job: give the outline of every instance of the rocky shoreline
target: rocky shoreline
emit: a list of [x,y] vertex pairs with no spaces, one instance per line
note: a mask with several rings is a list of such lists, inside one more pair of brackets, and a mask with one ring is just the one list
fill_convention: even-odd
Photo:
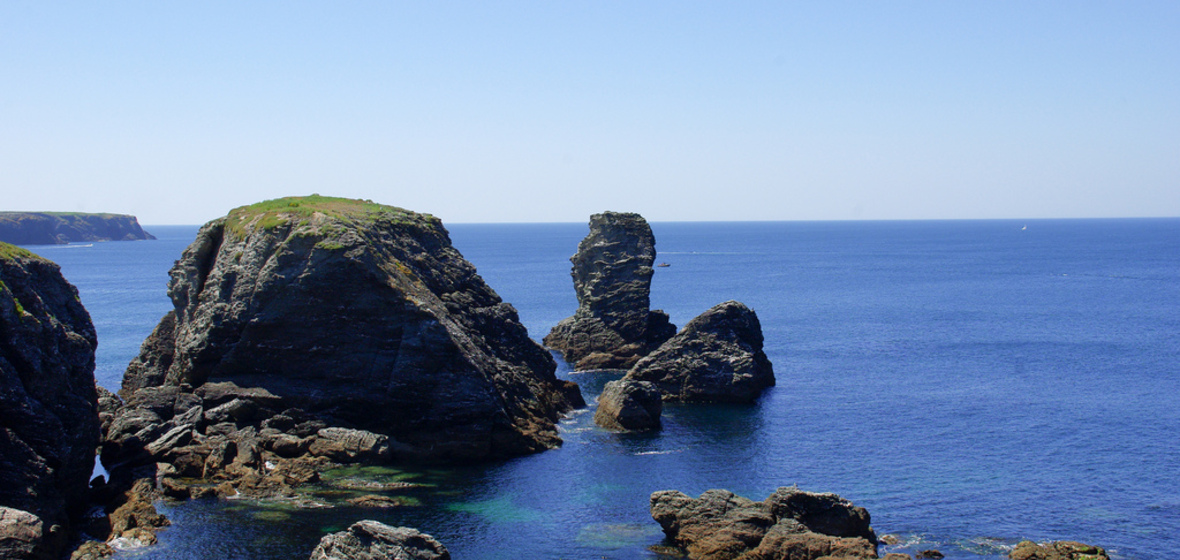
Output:
[[[70,553],[78,560],[96,559],[156,542],[155,532],[170,524],[153,505],[160,500],[218,499],[309,500],[305,491],[356,465],[427,464],[456,465],[535,454],[562,444],[556,422],[584,403],[577,385],[556,378],[553,356],[530,338],[512,306],[502,300],[451,245],[447,231],[435,217],[363,201],[314,196],[273,200],[241,208],[205,225],[170,273],[169,294],[173,304],[128,367],[118,395],[94,384],[94,329],[76,293],[53,264],[12,246],[0,246],[0,374],[0,558],[48,560]],[[628,368],[600,394],[594,422],[610,431],[660,430],[663,403],[751,403],[776,382],[756,313],[736,300],[718,304],[676,331],[665,315],[648,307],[655,238],[638,214],[605,213],[591,217],[591,231],[571,260],[580,309],[544,340],[578,367],[605,366]],[[783,487],[759,503],[725,490],[709,490],[696,499],[676,491],[656,491],[650,497],[650,513],[666,536],[655,552],[704,560],[761,559],[938,558],[939,551],[882,552],[868,512],[837,496]],[[451,557],[444,544],[417,530],[363,520],[325,538],[310,554],[314,560]],[[367,508],[403,507],[408,501],[387,495],[412,483],[335,480],[344,503]],[[1063,542],[1018,544],[1009,556],[1016,560],[1097,560],[1109,557],[1099,547]],[[86,484],[96,451],[110,475]]]

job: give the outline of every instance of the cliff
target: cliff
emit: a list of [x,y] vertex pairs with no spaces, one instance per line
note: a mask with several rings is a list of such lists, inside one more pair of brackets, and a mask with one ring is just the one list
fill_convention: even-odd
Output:
[[580,242],[577,252],[571,259],[573,265],[571,273],[579,304],[575,314],[557,324],[543,340],[547,346],[560,352],[566,361],[579,370],[614,368],[626,369],[676,333],[665,312],[650,310],[650,290],[655,254],[655,240],[648,223],[637,213],[605,212],[591,216],[588,235]]
[[105,213],[68,213],[0,212],[0,241],[20,245],[43,244],[63,244],[71,242],[141,240],[156,238],[142,229],[135,216]]
[[0,242],[0,511],[0,556],[7,558],[54,558],[58,554],[71,517],[78,518],[84,505],[99,436],[99,424],[94,374],[96,337],[90,316],[79,301],[77,290],[63,279],[58,266],[24,250]]
[[104,447],[104,462],[170,463],[178,476],[222,476],[242,480],[273,471],[260,466],[283,459],[381,462],[400,459],[463,460],[509,457],[543,450],[561,443],[554,423],[565,410],[582,405],[576,386],[556,380],[553,357],[529,337],[514,308],[501,300],[454,247],[438,218],[369,202],[313,196],[274,200],[239,208],[203,226],[170,273],[169,295],[175,307],[161,321],[127,369],[120,393],[127,403],[115,413]]

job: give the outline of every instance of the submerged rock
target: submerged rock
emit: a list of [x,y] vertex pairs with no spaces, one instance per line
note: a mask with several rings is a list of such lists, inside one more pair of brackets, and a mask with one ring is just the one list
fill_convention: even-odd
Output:
[[648,356],[640,360],[626,375],[627,379],[652,382],[661,390],[664,400],[687,402],[751,402],[757,399],[764,389],[775,385],[773,368],[763,349],[763,337],[760,323],[755,312],[740,302],[728,301],[714,307],[689,322],[683,329]]
[[608,382],[598,398],[598,405],[594,418],[598,425],[609,429],[633,431],[659,429],[661,425],[662,401],[659,390],[650,382],[623,379]]
[[1103,548],[1072,541],[1058,541],[1038,544],[1028,540],[1019,542],[1014,550],[1010,552],[1009,558],[1013,560],[1109,560],[1109,557]]
[[310,560],[450,560],[450,555],[445,547],[431,536],[415,529],[403,527],[393,527],[371,520],[363,520],[353,524],[347,530],[330,534],[324,537],[310,555]]
[[690,560],[767,560],[785,558],[796,560],[816,560],[820,558],[877,558],[875,536],[869,525],[870,517],[867,511],[836,495],[803,492],[793,487],[783,487],[762,502],[755,502],[724,490],[709,490],[696,499],[676,491],[655,492],[651,496],[651,515],[663,529],[668,540],[684,550]]
[[590,233],[580,242],[577,253],[572,257],[572,276],[579,304],[575,314],[557,324],[543,340],[547,346],[560,352],[566,361],[579,370],[628,368],[676,333],[665,312],[650,310],[650,287],[655,256],[655,241],[649,225],[639,214],[605,212],[590,216]]
[[143,230],[135,216],[109,213],[84,213],[0,212],[0,242],[26,245],[35,244],[63,244],[71,242],[102,241],[148,240],[156,238]]
[[20,542],[36,533],[41,542],[18,546],[23,552],[12,552],[3,558],[55,557],[60,553],[67,527],[83,513],[100,430],[94,374],[96,337],[89,315],[80,302],[77,290],[63,278],[57,265],[24,250],[0,242],[0,507],[5,507],[0,525],[15,524],[0,531],[18,531]]
[[[559,445],[555,422],[563,412],[582,404],[576,386],[556,379],[553,357],[530,338],[512,306],[502,301],[451,244],[447,231],[436,218],[370,202],[314,196],[269,201],[233,210],[228,216],[206,224],[172,269],[169,293],[175,307],[163,318],[126,371],[120,393],[127,403],[114,416],[104,446],[104,464],[167,462],[177,476],[246,481],[249,488],[282,491],[282,485],[307,477],[295,460],[320,458],[326,461],[385,462],[394,459],[468,460],[516,456]],[[288,463],[294,470],[279,478]]]

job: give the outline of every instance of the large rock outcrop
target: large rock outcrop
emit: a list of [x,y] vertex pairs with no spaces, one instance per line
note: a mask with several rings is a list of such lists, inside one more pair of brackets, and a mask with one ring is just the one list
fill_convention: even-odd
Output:
[[714,307],[692,320],[678,333],[649,355],[638,361],[626,375],[626,379],[652,382],[661,390],[665,401],[692,402],[753,402],[768,387],[776,385],[772,365],[763,350],[763,336],[760,323],[755,312],[740,302],[728,301]]
[[451,244],[447,231],[436,218],[370,202],[313,196],[274,200],[239,208],[205,225],[172,270],[169,293],[175,307],[161,321],[126,371],[120,394],[126,402],[113,416],[104,445],[104,463],[170,463],[174,477],[225,478],[260,489],[313,480],[324,461],[384,462],[393,459],[467,460],[517,456],[560,444],[554,423],[565,410],[582,405],[576,386],[556,379],[553,357],[529,338],[513,307],[501,300]]
[[353,524],[347,530],[326,535],[320,542],[310,555],[310,560],[450,560],[450,554],[444,546],[431,536],[415,529],[403,527],[392,527],[373,520],[363,520]]
[[867,511],[836,495],[804,492],[792,487],[782,487],[762,502],[755,502],[724,490],[708,490],[696,500],[678,491],[662,491],[651,494],[651,515],[661,526],[668,540],[685,551],[690,560],[770,560],[774,559],[815,560],[822,558],[877,558],[877,539],[870,527],[870,517]]
[[655,430],[661,427],[662,399],[660,391],[650,382],[621,379],[607,383],[597,400],[597,407],[594,418],[598,425],[608,429],[631,431]]
[[82,514],[99,436],[99,424],[94,374],[96,335],[90,317],[78,298],[78,291],[63,278],[57,265],[11,245],[0,243],[0,511],[0,536],[12,529],[25,536],[36,534],[40,540],[5,558],[54,557],[60,550],[70,520]]
[[626,369],[676,333],[665,312],[650,309],[650,287],[655,256],[655,241],[649,225],[638,213],[605,212],[590,216],[590,233],[580,242],[577,253],[572,257],[572,276],[579,304],[575,314],[557,324],[543,340],[547,346],[560,352],[566,361],[578,370],[601,369]]
[[32,244],[63,244],[71,242],[138,240],[148,240],[156,238],[143,230],[135,216],[118,214],[99,213],[0,212],[0,241],[19,245]]

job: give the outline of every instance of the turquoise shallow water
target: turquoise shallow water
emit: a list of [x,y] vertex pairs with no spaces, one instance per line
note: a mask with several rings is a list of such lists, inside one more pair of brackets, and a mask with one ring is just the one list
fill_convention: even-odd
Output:
[[[651,435],[620,435],[598,430],[585,410],[563,422],[563,448],[507,462],[441,470],[375,474],[422,484],[399,493],[416,505],[382,511],[351,508],[307,509],[238,502],[193,502],[165,507],[175,526],[161,533],[161,545],[134,557],[156,559],[304,559],[321,535],[364,517],[410,525],[439,537],[458,559],[537,558],[654,558],[647,548],[662,539],[647,513],[648,494],[675,488],[693,494],[721,486],[759,500],[781,484],[839,493],[870,509],[877,532],[900,534],[909,548],[938,548],[950,558],[999,559],[1018,538],[1082,540],[1105,546],[1124,559],[1169,558],[1180,546],[1180,320],[1180,219],[929,222],[653,223],[659,255],[651,300],[679,325],[726,298],[744,301],[759,313],[779,383],[755,407],[673,406],[666,409],[665,430]],[[195,226],[147,227],[160,241],[30,248],[60,263],[93,316],[100,337],[97,377],[106,388],[117,388],[123,369],[169,304],[165,294],[168,268],[195,234]],[[567,260],[586,231],[585,224],[485,225],[449,225],[454,243],[504,299],[514,304],[535,339],[576,308]],[[562,372],[592,398],[610,376]]]

